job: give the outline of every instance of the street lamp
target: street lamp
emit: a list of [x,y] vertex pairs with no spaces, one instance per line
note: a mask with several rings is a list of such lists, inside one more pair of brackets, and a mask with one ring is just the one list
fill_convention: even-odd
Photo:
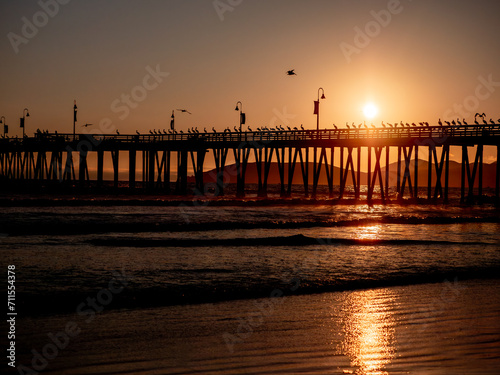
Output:
[[74,100],[74,113],[73,130],[73,139],[74,141],[76,137],[75,128],[77,120],[77,109],[76,100]]
[[[245,124],[246,115],[242,111],[242,103],[243,102],[239,101],[236,103],[236,107],[235,110],[240,112],[240,118],[239,122],[240,134],[242,131],[242,125]],[[238,105],[239,103],[239,107]]]
[[[314,114],[318,115],[317,116],[317,129],[319,132],[319,107],[320,99],[324,99],[325,99],[324,91],[323,88],[320,87],[318,90],[318,97],[317,101],[314,102]],[[321,98],[320,97],[320,92],[321,90],[322,94]]]
[[23,111],[23,116],[24,117],[20,118],[20,126],[23,130],[23,139],[25,136],[25,117],[30,117],[29,112],[27,108],[26,107]]
[[1,116],[0,119],[0,124],[4,124],[3,130],[4,128],[3,132],[4,138],[8,132],[8,125],[6,124],[6,120],[5,116]]

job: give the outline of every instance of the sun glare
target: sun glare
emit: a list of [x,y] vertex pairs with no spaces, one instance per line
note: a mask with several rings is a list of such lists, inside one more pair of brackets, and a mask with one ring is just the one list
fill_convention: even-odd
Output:
[[363,111],[363,112],[366,118],[371,119],[373,119],[378,113],[378,109],[376,105],[372,103],[368,103],[364,106]]

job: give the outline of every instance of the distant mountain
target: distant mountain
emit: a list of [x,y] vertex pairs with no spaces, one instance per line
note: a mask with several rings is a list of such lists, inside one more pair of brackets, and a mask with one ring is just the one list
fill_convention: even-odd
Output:
[[[449,187],[460,187],[461,183],[461,162],[449,161]],[[496,166],[498,162],[494,162],[490,164],[483,164],[483,187],[495,187]],[[418,185],[423,187],[427,186],[428,174],[428,162],[424,160],[418,159]],[[258,183],[257,164],[254,162],[247,165],[245,180],[246,183]],[[268,184],[280,184],[280,179],[278,167],[278,163],[273,162],[270,166],[268,180]],[[236,165],[232,164],[225,167],[224,172],[224,183],[236,183]],[[396,186],[397,180],[397,162],[389,164],[389,186]],[[296,163],[293,179],[293,184],[302,184],[302,175],[300,163]],[[213,169],[204,173],[204,182],[208,183],[216,181],[216,171]],[[340,185],[340,168],[334,165],[334,185]],[[321,171],[319,182],[320,185],[327,185],[327,181],[325,169],[323,164]],[[367,185],[367,172],[361,172],[361,185]],[[414,159],[410,163],[410,174],[413,185],[414,177]],[[312,183],[313,162],[309,162],[309,183]],[[434,186],[436,179],[435,167],[433,163],[432,183]],[[288,164],[285,162],[285,181],[288,182]],[[347,185],[352,184],[352,174],[349,170]],[[382,174],[383,182],[385,185],[385,167],[382,167]],[[404,168],[404,161],[402,161],[401,179],[403,178]],[[444,187],[444,168],[443,166],[442,177],[442,184]],[[194,176],[188,178],[188,182],[194,182]],[[376,183],[379,184],[378,177]]]

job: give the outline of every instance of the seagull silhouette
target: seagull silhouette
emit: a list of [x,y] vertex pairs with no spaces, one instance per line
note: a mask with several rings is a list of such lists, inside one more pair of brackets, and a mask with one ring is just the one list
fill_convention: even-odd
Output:
[[289,70],[285,73],[289,76],[297,75],[294,71],[294,69],[290,69],[292,70]]
[[86,127],[94,125],[92,124],[87,124],[89,123],[83,125],[80,127]]
[[191,112],[187,111],[189,110],[183,109],[176,109],[179,111],[185,113],[191,114]]

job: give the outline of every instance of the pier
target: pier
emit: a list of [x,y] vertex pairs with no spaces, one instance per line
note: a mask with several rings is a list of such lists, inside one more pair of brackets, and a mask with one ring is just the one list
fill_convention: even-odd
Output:
[[[34,137],[0,139],[0,184],[7,185],[12,182],[32,184],[49,182],[85,188],[90,185],[102,186],[104,182],[104,161],[111,161],[114,188],[125,182],[130,190],[151,189],[167,194],[188,194],[188,170],[193,170],[196,193],[205,193],[204,176],[206,161],[211,157],[217,173],[215,195],[224,196],[224,169],[229,154],[234,159],[236,170],[236,196],[245,196],[245,175],[249,161],[256,162],[259,196],[265,197],[271,162],[277,163],[279,172],[281,196],[291,196],[293,176],[300,175],[304,197],[316,196],[320,174],[325,173],[331,198],[343,199],[348,189],[357,198],[388,200],[389,196],[390,174],[396,178],[395,188],[398,198],[420,198],[418,188],[427,185],[427,195],[421,198],[448,200],[450,147],[458,147],[461,151],[461,198],[463,202],[473,198],[475,186],[479,197],[483,195],[483,154],[485,145],[496,147],[496,161],[500,155],[500,124],[480,124],[482,125],[369,127],[350,129],[235,132],[145,134],[124,135],[114,134],[79,134],[37,133]],[[418,164],[409,162],[423,157],[429,162],[427,181],[418,181]],[[340,160],[339,189],[334,192],[334,156]],[[496,163],[495,198],[500,197],[500,164]],[[120,163],[128,159],[125,167],[129,178],[122,182],[119,177]],[[362,162],[367,173],[367,183],[361,198],[361,178]],[[389,160],[393,152],[397,152],[397,167],[395,171],[389,171]],[[89,172],[89,155],[97,164],[92,167],[94,179]],[[469,150],[474,150],[474,156],[469,158]]]

